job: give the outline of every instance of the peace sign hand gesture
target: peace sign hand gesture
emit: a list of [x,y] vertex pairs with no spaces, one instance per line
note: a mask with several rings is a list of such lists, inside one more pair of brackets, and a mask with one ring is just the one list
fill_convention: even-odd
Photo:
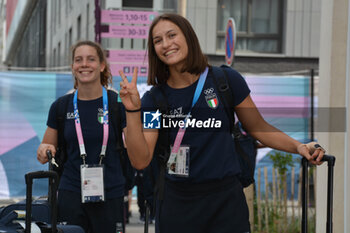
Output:
[[141,102],[139,93],[137,89],[137,74],[138,70],[139,69],[135,68],[133,74],[131,82],[128,81],[123,71],[120,70],[119,73],[120,74],[123,81],[120,82],[120,92],[119,92],[122,102],[127,110],[131,111],[135,110],[139,110],[141,107]]

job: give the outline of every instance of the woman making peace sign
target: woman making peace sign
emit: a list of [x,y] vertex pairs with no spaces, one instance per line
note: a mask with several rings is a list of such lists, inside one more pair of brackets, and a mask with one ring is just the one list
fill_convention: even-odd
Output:
[[[173,117],[166,121],[171,121],[169,150],[171,151],[165,180],[164,199],[157,203],[156,232],[171,233],[186,232],[190,233],[217,232],[223,233],[242,232],[250,232],[248,210],[242,186],[237,178],[241,170],[237,159],[239,155],[235,151],[235,146],[230,131],[230,123],[220,99],[210,107],[208,103],[209,94],[219,96],[213,81],[213,75],[211,67],[201,49],[196,35],[190,24],[184,17],[174,14],[164,14],[157,17],[150,27],[148,41],[148,59],[149,63],[148,84],[153,85],[161,89],[164,94]],[[322,148],[317,149],[300,143],[267,123],[260,114],[250,96],[250,91],[243,77],[236,71],[230,68],[225,68],[234,97],[234,109],[244,128],[255,138],[265,145],[275,149],[293,153],[298,153],[314,164],[320,164],[324,153]],[[130,83],[121,70],[122,78],[120,96],[126,109],[128,154],[133,165],[138,169],[146,168],[152,159],[159,133],[157,129],[143,129],[141,118],[141,110],[156,111],[157,107],[150,92],[146,93],[141,100],[136,86],[137,80],[137,70],[135,70]],[[215,124],[211,124],[209,128],[183,127],[187,121],[205,121],[209,119],[215,119]],[[176,166],[189,165],[180,171],[171,169],[173,164]]]

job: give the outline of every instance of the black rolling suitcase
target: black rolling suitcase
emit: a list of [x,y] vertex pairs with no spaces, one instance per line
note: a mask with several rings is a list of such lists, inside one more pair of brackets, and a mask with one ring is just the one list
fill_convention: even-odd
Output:
[[32,197],[32,188],[33,180],[43,178],[49,178],[50,197],[49,198],[51,210],[51,224],[46,223],[42,222],[38,222],[37,224],[40,228],[41,232],[45,233],[48,232],[52,232],[57,233],[55,232],[70,233],[84,233],[84,230],[80,226],[70,225],[57,225],[57,201],[56,201],[58,185],[59,178],[57,173],[53,171],[39,171],[35,172],[30,172],[25,175],[25,179],[27,188],[26,195],[26,209],[25,224],[26,228],[25,232],[30,233],[31,229]]
[[4,216],[0,219],[0,232],[3,233],[14,233],[23,232],[23,229],[21,225],[17,223],[16,223],[12,221],[18,217],[18,216],[16,212],[13,211]]
[[[58,174],[53,171],[37,171],[25,174],[26,189],[25,212],[25,230],[23,226],[16,221],[13,221],[18,219],[17,209],[11,210],[4,216],[0,220],[0,232],[12,233],[12,232],[16,233],[21,232],[30,233],[31,229],[32,223],[39,227],[42,233],[50,232],[61,233],[84,233],[84,230],[80,226],[70,225],[57,225],[57,210],[56,195],[58,187]],[[48,207],[43,208],[46,210],[48,208],[50,213],[50,217],[46,216],[47,219],[51,219],[51,223],[42,221],[35,220],[33,219],[32,192],[33,179],[39,179],[41,178],[49,178],[49,182],[50,194]],[[22,204],[18,204],[20,205],[15,205],[22,210]],[[34,208],[38,208],[35,204]],[[47,211],[44,212],[47,214]]]
[[[24,218],[26,211],[26,204],[27,200],[25,199],[18,202],[7,206],[0,209],[0,232],[24,232],[24,226],[19,223]],[[36,222],[47,223],[51,223],[51,207],[47,197],[42,197],[37,199],[32,202],[31,209],[31,221]],[[51,185],[52,180],[50,180]]]
[[[47,197],[41,197],[32,201],[32,221],[39,221],[44,222],[51,223],[51,217],[50,213],[51,209]],[[25,211],[26,207],[26,200],[21,200],[21,201],[6,206],[0,209],[0,223],[2,219],[3,219],[12,212]]]
[[[324,161],[328,163],[328,169],[327,192],[327,215],[326,232],[328,233],[332,233],[333,231],[332,215],[333,213],[333,183],[334,173],[335,157],[330,155],[324,155],[322,162],[323,161]],[[308,216],[307,212],[308,202],[308,169],[307,169],[309,164],[307,160],[304,157],[302,160],[302,165],[303,169],[302,174],[302,233],[307,233],[308,231]]]
[[[51,196],[51,187],[49,186],[48,196],[43,196],[33,200],[32,203],[32,221],[38,221],[47,223],[51,223],[51,209],[49,201],[49,199]],[[6,219],[3,221],[8,221],[8,216],[14,216],[10,214],[13,212],[24,211],[26,210],[26,201],[25,199],[13,204],[9,205],[0,209],[0,223],[2,218]],[[52,153],[48,154],[50,163],[49,162],[49,167],[52,172],[53,170],[53,166],[51,163],[52,155],[50,154]],[[49,185],[51,185],[51,180],[49,180]]]

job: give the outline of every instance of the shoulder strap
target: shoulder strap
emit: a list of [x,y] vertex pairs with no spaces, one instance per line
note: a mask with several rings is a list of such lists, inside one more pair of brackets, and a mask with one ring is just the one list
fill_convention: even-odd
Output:
[[59,176],[61,176],[63,171],[63,166],[67,159],[66,144],[64,137],[64,132],[65,122],[67,111],[68,103],[70,98],[72,98],[73,94],[67,94],[63,96],[62,96],[57,100],[56,111],[57,130],[58,136],[57,147],[57,151],[55,159],[57,164],[59,164],[59,167],[50,167],[50,170],[54,170],[58,172]]
[[124,146],[123,142],[122,131],[122,125],[121,108],[119,103],[118,102],[118,93],[112,90],[108,90],[107,95],[108,93],[109,115],[109,119],[115,133],[116,137],[116,148],[119,153],[119,157],[123,175],[125,179],[125,186],[127,190],[131,189],[133,187],[134,183],[134,170],[128,157],[126,149]]
[[219,67],[211,66],[214,77],[213,79],[216,87],[219,92],[219,94],[220,98],[224,105],[224,108],[226,113],[229,117],[230,121],[230,127],[232,133],[234,130],[234,124],[235,120],[234,111],[234,96],[230,86],[228,82],[228,78],[226,72],[223,67]]
[[[157,109],[159,109],[162,114],[169,114],[169,109],[167,99],[164,90],[161,86],[153,86],[150,91],[150,95]],[[159,135],[158,137],[156,149],[161,150],[162,151],[157,151],[158,155],[157,154],[158,158],[160,154],[164,155],[164,151],[168,151],[170,143],[168,131],[168,129],[164,129],[162,127],[159,131]],[[167,162],[168,158],[163,158],[161,159],[166,159],[165,163]]]
[[[169,109],[167,99],[164,90],[161,86],[153,86],[150,91],[150,95],[157,109],[159,109],[162,114],[167,114],[169,113]],[[169,144],[169,139],[168,137],[162,137],[158,136],[158,143],[159,141],[161,146],[167,146],[167,148],[170,143]],[[159,132],[159,134],[162,134],[163,136],[165,135],[163,134],[168,132],[168,130],[161,128]]]
[[234,141],[236,149],[238,153],[247,165],[252,174],[254,174],[254,168],[251,162],[247,153],[243,149],[240,143],[240,140],[243,136],[242,132],[240,128],[239,124],[235,124],[234,111],[234,95],[228,82],[228,78],[224,66],[219,67],[211,67],[214,75],[214,82],[219,92],[222,102],[224,102],[225,110],[229,117],[230,121],[230,130],[234,137]]
[[117,150],[119,151],[123,149],[124,149],[123,141],[122,136],[122,129],[121,127],[122,123],[122,119],[120,113],[120,107],[118,103],[118,95],[115,91],[111,90],[108,90],[107,92],[108,96],[109,112],[110,117],[109,118],[110,121],[114,130],[115,134],[117,138],[117,144],[116,142]]
[[[154,153],[158,162],[159,168],[159,173],[154,192],[157,195],[159,200],[163,200],[165,181],[165,175],[167,163],[170,155],[170,138],[169,129],[160,128],[158,138]],[[160,110],[162,114],[169,114],[169,109],[167,99],[163,89],[161,86],[155,86],[150,89],[150,94],[156,107]]]

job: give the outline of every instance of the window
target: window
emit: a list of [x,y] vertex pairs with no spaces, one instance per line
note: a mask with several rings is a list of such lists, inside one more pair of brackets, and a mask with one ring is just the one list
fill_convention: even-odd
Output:
[[72,1],[73,0],[68,0],[69,8],[69,12],[71,12],[73,8]]
[[56,49],[54,49],[53,52],[53,60],[52,64],[54,64],[51,66],[55,67],[56,65]]
[[164,0],[163,7],[165,12],[177,12],[178,6],[178,1],[176,0]]
[[68,43],[70,49],[72,45],[72,28],[70,28],[68,34]]
[[218,50],[224,51],[225,43],[225,32],[228,18],[232,17],[235,21],[237,33],[237,38],[236,49],[242,51],[248,51],[264,53],[280,53],[282,45],[282,31],[281,27],[282,23],[283,0],[219,0],[218,15],[218,42],[217,46]]
[[51,19],[52,17],[51,26],[52,24],[51,28],[53,28],[53,31],[55,34],[56,30],[56,9],[55,11],[56,7],[56,2],[51,2],[51,6],[50,4],[51,10],[51,16],[52,14]]
[[58,23],[60,26],[61,22],[61,0],[58,0],[57,4],[58,2],[57,12],[58,10],[57,16],[58,14]]
[[77,19],[77,40],[80,40],[81,36],[81,15],[79,15]]
[[89,39],[89,16],[90,12],[88,11],[90,11],[90,7],[88,3],[87,5],[86,10],[87,17],[86,15],[86,39]]
[[64,64],[67,65],[69,64],[68,51],[69,51],[68,42],[68,35],[66,31],[65,36],[64,47],[65,45],[64,52],[64,57],[65,61]]
[[59,67],[61,64],[60,65],[61,61],[60,63],[61,59],[61,44],[59,41],[58,45],[57,54],[57,66]]
[[69,6],[70,8],[69,4],[69,0],[66,0],[65,3],[65,13],[67,17],[69,12]]

